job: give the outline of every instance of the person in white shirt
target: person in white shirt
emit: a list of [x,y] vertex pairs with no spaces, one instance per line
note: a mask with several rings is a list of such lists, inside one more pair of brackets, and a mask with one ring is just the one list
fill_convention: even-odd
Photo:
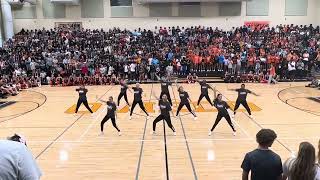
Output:
[[136,63],[131,63],[130,66],[130,78],[131,80],[135,80],[137,78],[136,75]]
[[316,155],[314,146],[311,143],[307,142],[303,142],[301,143],[300,143],[298,155],[297,157],[290,158],[284,163],[283,168],[283,176],[282,180],[320,180],[320,169],[319,165],[316,164]]
[[8,138],[8,140],[0,140],[0,179],[7,180],[39,180],[42,175],[41,171],[31,153],[27,148],[25,140],[19,135],[15,134],[14,136]]
[[296,66],[296,62],[292,60],[291,59],[288,63],[288,65],[289,77],[291,81],[294,81],[295,77]]
[[128,78],[129,70],[129,65],[128,64],[124,64],[124,78]]

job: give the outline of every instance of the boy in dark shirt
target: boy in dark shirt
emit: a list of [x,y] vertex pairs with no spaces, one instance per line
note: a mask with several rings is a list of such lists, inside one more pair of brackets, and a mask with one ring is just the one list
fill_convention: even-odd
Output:
[[241,166],[243,170],[242,176],[242,180],[248,180],[249,173],[251,170],[251,180],[281,180],[283,171],[282,164],[280,156],[275,153],[268,148],[272,146],[274,141],[277,137],[276,133],[270,129],[262,129],[257,133],[256,138],[257,143],[258,142],[259,146],[257,149],[246,154]]

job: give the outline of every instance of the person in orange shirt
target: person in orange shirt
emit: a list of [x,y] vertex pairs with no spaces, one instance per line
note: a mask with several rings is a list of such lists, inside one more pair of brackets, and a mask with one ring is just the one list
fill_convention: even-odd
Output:
[[194,65],[194,68],[193,69],[197,71],[198,71],[199,67],[198,68],[199,62],[200,57],[198,55],[194,55],[192,58],[192,61]]
[[276,77],[276,73],[275,68],[273,64],[271,64],[271,68],[269,70],[269,75],[268,84],[272,84],[270,83],[273,82],[276,84],[277,82],[275,79]]
[[249,71],[254,71],[254,64],[256,60],[256,57],[254,55],[250,55],[248,59],[248,67]]
[[277,66],[280,62],[280,57],[281,56],[277,55],[274,57],[274,62]]

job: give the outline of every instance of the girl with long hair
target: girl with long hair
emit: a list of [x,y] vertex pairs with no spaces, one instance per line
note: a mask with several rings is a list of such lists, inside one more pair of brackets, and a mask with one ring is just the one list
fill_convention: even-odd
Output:
[[320,169],[318,165],[316,165],[316,155],[314,146],[311,143],[307,142],[304,142],[300,143],[298,155],[296,158],[291,158],[286,161],[283,166],[283,180],[320,180]]

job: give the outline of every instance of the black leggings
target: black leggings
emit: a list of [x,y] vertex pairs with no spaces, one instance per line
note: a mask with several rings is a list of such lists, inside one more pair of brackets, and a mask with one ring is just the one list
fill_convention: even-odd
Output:
[[104,127],[104,123],[108,121],[110,118],[114,127],[115,128],[116,128],[119,133],[120,131],[118,127],[117,128],[115,117],[114,116],[106,115],[102,121],[101,122],[101,126],[100,124],[101,128],[101,132],[103,132]]
[[93,113],[93,112],[90,107],[89,108],[88,101],[86,100],[78,99],[77,106],[76,104],[76,109],[75,113],[77,113],[79,109],[79,107],[81,106],[82,102],[86,108],[92,113]]
[[199,105],[201,100],[202,100],[203,97],[205,97],[212,107],[213,105],[210,98],[208,94],[200,94],[197,104],[198,105]]
[[122,92],[121,91],[118,97],[118,102],[117,102],[119,107],[120,103],[120,101],[123,96],[126,102],[128,106],[129,104],[127,96],[127,94],[125,91],[124,93]]
[[173,126],[171,122],[171,120],[170,116],[165,116],[160,114],[153,122],[153,131],[157,130],[156,129],[156,125],[159,121],[164,120],[166,121],[168,125],[172,130],[174,132],[175,132],[175,128]]
[[236,131],[233,124],[232,123],[231,119],[228,113],[221,113],[219,112],[216,118],[216,120],[212,128],[211,129],[212,132],[219,123],[223,117],[225,118],[230,126],[234,132]]
[[148,114],[146,110],[142,101],[142,100],[138,101],[133,101],[130,113],[130,116],[132,116],[133,111],[136,105],[139,104],[140,107],[146,114],[148,117]]
[[238,100],[237,99],[234,110],[234,114],[236,114],[236,111],[239,107],[241,103],[245,108],[247,111],[249,115],[251,115],[251,111],[249,106],[248,105],[246,100],[242,101]]
[[180,102],[180,103],[177,110],[176,116],[178,116],[178,115],[180,111],[183,107],[184,106],[186,106],[190,113],[195,117],[196,117],[196,115],[192,110],[190,104],[191,103],[184,103]]
[[160,98],[161,100],[162,98],[163,97],[161,96],[166,95],[171,106],[172,106],[172,101],[170,95],[170,93],[169,92],[165,92],[161,91]]

